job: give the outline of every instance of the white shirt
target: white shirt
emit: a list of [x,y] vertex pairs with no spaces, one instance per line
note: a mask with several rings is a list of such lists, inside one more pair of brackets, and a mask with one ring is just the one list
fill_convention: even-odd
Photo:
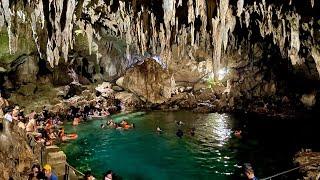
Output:
[[10,122],[14,121],[13,120],[12,115],[11,115],[8,113],[6,113],[4,117],[4,119],[5,119]]

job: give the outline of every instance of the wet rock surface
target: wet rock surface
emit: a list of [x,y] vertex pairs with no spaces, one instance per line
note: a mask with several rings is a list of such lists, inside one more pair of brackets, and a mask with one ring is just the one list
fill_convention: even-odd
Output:
[[302,151],[296,154],[294,161],[298,166],[303,166],[300,170],[301,173],[303,173],[303,179],[310,180],[319,180],[320,178],[320,152],[312,152],[309,150],[305,150],[307,151]]

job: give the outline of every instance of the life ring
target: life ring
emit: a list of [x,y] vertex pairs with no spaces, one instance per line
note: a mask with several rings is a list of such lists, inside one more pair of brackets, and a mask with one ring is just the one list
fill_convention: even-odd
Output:
[[71,134],[68,134],[64,137],[66,137],[66,140],[73,140],[78,138],[78,135],[75,133]]

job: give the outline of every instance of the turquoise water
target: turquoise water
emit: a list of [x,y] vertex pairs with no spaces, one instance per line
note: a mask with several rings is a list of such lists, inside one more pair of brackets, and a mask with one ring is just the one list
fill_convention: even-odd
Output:
[[[101,177],[106,170],[111,169],[125,179],[208,179],[240,179],[241,165],[244,161],[253,163],[257,174],[261,177],[292,167],[290,163],[292,157],[289,150],[295,149],[290,145],[295,145],[300,148],[299,141],[290,141],[283,142],[281,136],[276,139],[282,131],[272,127],[273,133],[265,137],[263,131],[270,131],[268,124],[273,124],[272,120],[265,125],[263,119],[260,123],[264,126],[254,125],[253,129],[250,122],[242,122],[243,117],[236,117],[225,114],[199,114],[188,112],[135,112],[137,113],[115,115],[111,118],[118,122],[124,118],[136,125],[135,129],[127,130],[101,129],[100,124],[105,123],[107,119],[101,120],[94,120],[83,123],[76,127],[70,125],[66,125],[66,132],[71,133],[75,132],[79,135],[78,139],[62,145],[62,149],[66,152],[69,163],[78,169],[83,172],[91,170],[96,177]],[[244,137],[240,139],[233,136],[232,131],[234,127],[239,127],[243,129],[244,133]],[[185,132],[184,136],[180,139],[175,134],[179,127]],[[188,135],[188,130],[193,127],[197,129],[194,137]],[[160,126],[164,132],[160,135],[155,131],[157,126]],[[177,126],[176,121],[181,121],[185,123],[182,127]]]

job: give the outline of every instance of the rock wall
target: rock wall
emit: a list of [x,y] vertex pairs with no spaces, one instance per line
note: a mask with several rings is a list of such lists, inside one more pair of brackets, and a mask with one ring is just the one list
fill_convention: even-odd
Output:
[[[123,88],[135,93],[144,100],[156,103],[162,103],[187,89],[188,98],[199,97],[204,101],[204,95],[193,94],[200,91],[213,92],[216,98],[227,97],[222,104],[245,104],[256,99],[267,99],[276,95],[278,100],[285,96],[296,102],[305,94],[314,93],[317,100],[319,79],[318,56],[320,37],[319,31],[320,27],[318,13],[320,4],[316,2],[303,4],[299,1],[282,2],[270,0],[255,2],[221,0],[217,1],[190,0],[186,1],[143,1],[121,0],[106,2],[101,0],[93,1],[27,1],[13,1],[3,0],[0,7],[0,18],[1,36],[4,40],[0,50],[0,83],[7,89],[23,88],[18,96],[26,95],[24,88],[33,82],[48,84],[55,86],[67,85],[75,81],[84,84],[100,81],[113,81],[122,76],[126,76]],[[152,71],[147,71],[147,78],[143,79],[142,69],[132,68],[147,59],[153,58],[160,59],[167,68],[170,76],[160,75],[161,67],[150,67]],[[228,70],[228,81],[219,81],[219,71]],[[188,107],[195,107],[194,103],[186,103]],[[218,99],[208,99],[212,103]],[[136,89],[143,86],[146,90]],[[190,95],[190,88],[194,89]]]
[[34,154],[34,152],[39,153],[39,149],[31,149],[27,141],[26,133],[21,129],[16,126],[10,127],[8,126],[12,126],[6,122],[2,131],[1,129],[0,136],[1,143],[0,146],[0,179],[9,179],[9,177],[19,180],[26,179],[28,178],[28,174],[33,164],[37,162],[41,154]]

